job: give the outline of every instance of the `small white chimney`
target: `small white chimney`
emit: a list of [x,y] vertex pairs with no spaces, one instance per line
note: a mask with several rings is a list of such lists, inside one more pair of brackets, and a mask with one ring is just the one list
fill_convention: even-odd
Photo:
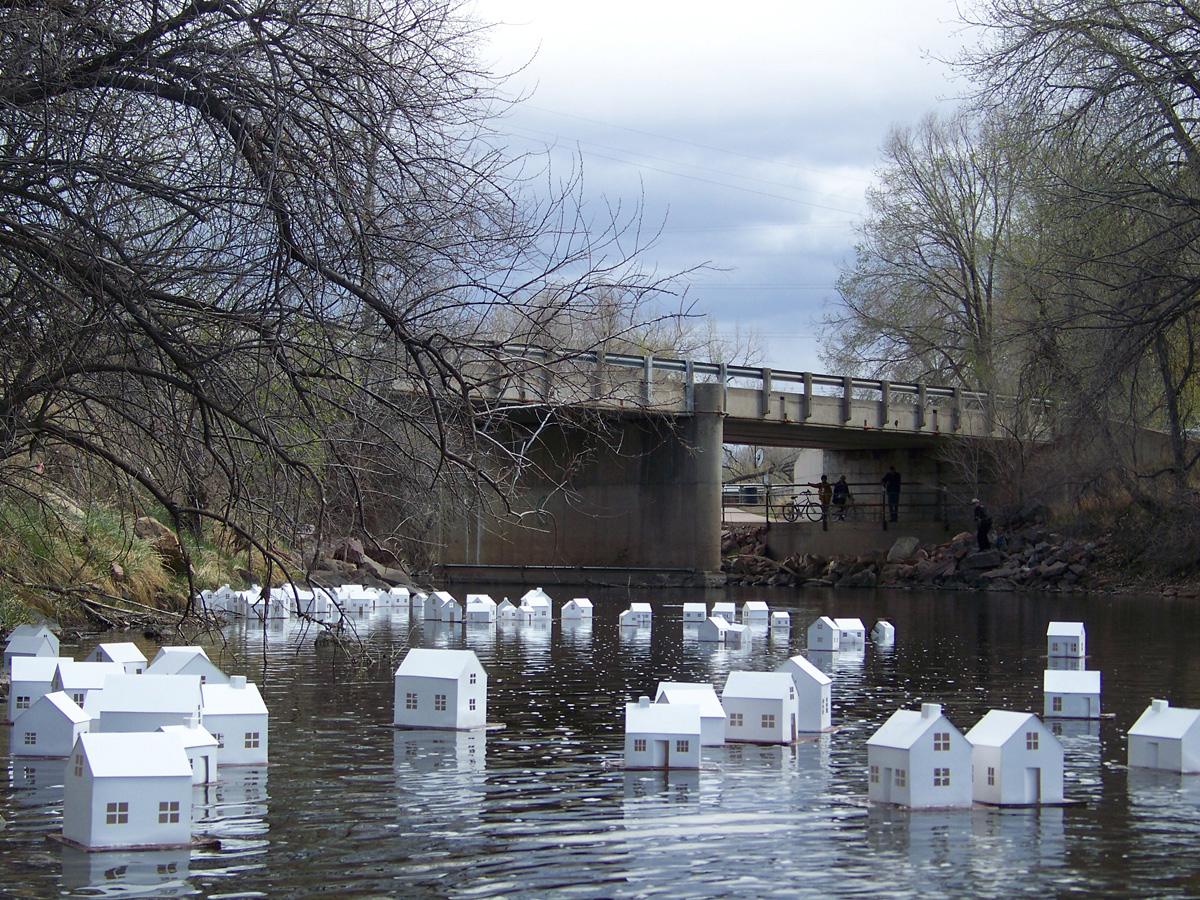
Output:
[[1153,712],[1160,713],[1166,710],[1169,706],[1169,701],[1161,699],[1152,699],[1151,705]]
[[650,704],[650,698],[647,696],[641,696],[639,699],[638,704],[640,708],[649,708]]
[[939,717],[942,713],[942,705],[939,703],[923,703],[921,707],[921,717],[929,719]]
[[233,675],[230,679],[230,687],[236,690],[245,690],[247,683],[247,678],[243,675]]

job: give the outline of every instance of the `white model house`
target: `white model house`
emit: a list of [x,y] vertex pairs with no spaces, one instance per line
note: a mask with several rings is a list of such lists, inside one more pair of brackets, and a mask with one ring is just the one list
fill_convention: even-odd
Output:
[[973,794],[971,747],[960,731],[943,715],[940,703],[924,703],[920,711],[898,710],[868,740],[869,800],[913,808],[938,808],[971,807]]
[[798,730],[802,733],[814,733],[828,731],[832,726],[831,703],[831,691],[832,679],[803,656],[793,656],[778,667],[777,671],[788,674],[792,679],[797,693],[799,709]]
[[162,646],[146,670],[146,675],[197,675],[202,683],[229,683],[229,676],[209,660],[203,648],[196,646]]
[[741,622],[745,624],[756,623],[766,624],[769,620],[770,612],[768,604],[764,601],[758,601],[752,600],[744,602],[741,612]]
[[83,707],[91,693],[103,690],[106,680],[109,676],[126,674],[122,664],[111,662],[79,662],[69,659],[61,659],[52,680],[52,691],[64,691],[77,705]]
[[758,672],[732,671],[727,676],[721,698],[727,716],[726,729],[726,740],[730,742],[785,744],[794,742],[799,734],[799,700],[794,681],[789,674],[782,672]]
[[992,709],[965,736],[971,747],[973,771],[973,798],[977,802],[1000,806],[1019,806],[1039,804],[1058,804],[1063,802],[1064,751],[1062,745],[1050,730],[1033,714]]
[[507,598],[503,598],[497,607],[497,617],[499,621],[512,622],[517,621],[521,614],[519,609]]
[[15,657],[12,662],[7,721],[11,722],[25,711],[29,709],[36,700],[53,691],[53,680],[60,662],[69,659],[61,657]]
[[770,627],[773,629],[790,629],[790,614],[785,611],[773,611],[770,617]]
[[701,736],[701,745],[706,746],[719,746],[725,744],[726,714],[713,686],[706,683],[676,682],[660,682],[657,689],[655,702],[659,704],[693,704],[700,708]]
[[833,619],[827,616],[822,616],[809,626],[807,634],[807,645],[809,650],[830,652],[839,650],[841,632]]
[[486,624],[494,622],[496,617],[497,603],[487,594],[467,594],[466,601],[465,619],[468,624]]
[[723,618],[728,622],[735,622],[737,617],[736,603],[730,601],[718,601],[713,604],[711,616],[719,616]]
[[442,599],[438,612],[438,620],[444,623],[463,623],[463,611],[461,606],[457,600],[451,596],[445,596]]
[[1051,621],[1047,628],[1047,652],[1049,657],[1063,657],[1080,658],[1086,656],[1086,634],[1083,622],[1057,622]]
[[433,728],[463,730],[485,727],[487,710],[487,674],[472,650],[411,649],[396,671],[394,678],[394,725],[409,728]]
[[216,738],[222,765],[266,765],[268,761],[268,711],[256,685],[248,682],[245,676],[233,676],[228,684],[201,684],[201,723]]
[[1055,670],[1049,669],[1044,672],[1044,717],[1052,718],[1098,719],[1101,715],[1101,673],[1097,670]]
[[834,622],[839,632],[839,649],[843,649],[855,647],[864,647],[866,640],[866,631],[864,623],[858,618],[835,618]]
[[698,769],[700,764],[701,730],[700,707],[692,704],[651,704],[648,697],[641,697],[638,703],[626,704],[625,741],[625,767],[632,769]]
[[531,590],[522,596],[520,603],[520,608],[526,620],[533,624],[549,623],[552,618],[552,600],[539,586]]
[[91,719],[64,691],[49,692],[37,699],[29,709],[22,713],[11,731],[10,749],[12,757],[66,757],[70,754],[79,735],[90,730]]
[[191,828],[192,772],[184,747],[176,736],[163,733],[117,734],[82,733],[68,761],[64,775],[63,804],[63,839],[89,849],[104,849],[190,846]]
[[633,602],[627,611],[631,614],[633,619],[639,627],[650,627],[652,623],[652,606],[647,602]]
[[93,717],[92,732],[156,732],[161,726],[176,724],[185,725],[200,720],[201,712],[200,675],[147,675],[135,676],[119,674],[106,677],[102,690],[90,692],[84,703],[84,711]]
[[453,596],[447,591],[435,591],[423,597],[423,611],[422,615],[425,621],[432,622],[442,621],[443,609],[446,605],[447,601],[454,600]]
[[122,666],[126,674],[134,675],[143,674],[147,666],[147,660],[145,656],[137,646],[131,642],[116,642],[112,643],[100,643],[87,658],[87,661],[117,663]]
[[722,616],[711,616],[699,624],[697,635],[699,641],[724,644],[731,624]]
[[686,624],[698,624],[704,621],[708,617],[706,604],[699,602],[685,602],[683,605],[683,622]]
[[573,598],[564,604],[561,611],[561,618],[565,620],[572,619],[570,620],[593,619],[594,607],[592,601],[587,598]]
[[19,625],[10,634],[5,645],[3,662],[6,671],[11,675],[11,663],[14,658],[23,657],[59,657],[59,639],[47,626]]
[[192,785],[202,785],[217,782],[219,740],[204,725],[197,724],[193,726],[173,725],[162,726],[158,731],[176,736],[183,746],[192,770]]
[[871,631],[870,637],[877,645],[890,645],[894,643],[895,639],[895,628],[892,623],[883,619],[879,619],[875,624]]
[[1164,770],[1184,774],[1200,773],[1200,710],[1181,707],[1171,707],[1167,700],[1154,699],[1128,732],[1128,763],[1130,767]]

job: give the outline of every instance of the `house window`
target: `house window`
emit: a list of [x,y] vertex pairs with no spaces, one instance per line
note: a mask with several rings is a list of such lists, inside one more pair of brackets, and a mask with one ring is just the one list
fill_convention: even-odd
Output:
[[775,714],[762,714],[762,723],[761,727],[764,729],[770,730],[775,728]]
[[434,705],[435,711],[446,711],[447,707],[447,696],[442,694],[435,694],[434,701]]
[[878,765],[870,765],[870,782],[874,784],[880,783],[880,770]]
[[789,688],[789,700],[794,700],[795,698],[795,692],[794,688]]
[[950,750],[950,744],[949,733],[934,733],[934,751],[938,752]]
[[1071,646],[1071,652],[1073,653],[1077,653],[1078,651],[1078,644],[1076,643],[1072,643]]
[[252,749],[259,748],[260,744],[260,733],[256,732],[245,733],[244,742],[244,747],[247,749]]
[[200,678],[200,682],[202,685],[206,683],[206,676],[201,674]]
[[1026,737],[1026,746],[1027,750],[1038,750],[1039,746],[1039,736],[1036,731],[1026,732],[1025,739]]
[[822,699],[822,710],[823,714],[828,714],[830,711],[830,699],[826,697]]
[[113,802],[106,805],[106,824],[128,824],[128,802]]
[[1063,698],[1059,696],[1052,697],[1052,712],[1063,712]]
[[906,770],[898,768],[894,770],[894,783],[896,787],[906,787]]
[[27,746],[31,746],[36,745],[37,740],[35,732],[24,732],[24,744]]
[[690,741],[686,740],[676,740],[676,753],[685,753],[689,752]]
[[469,698],[469,711],[476,711],[476,698]]
[[81,692],[77,693],[72,693],[72,700],[78,705],[82,706],[85,697],[84,693]]
[[987,770],[987,783],[990,787],[995,785],[995,768],[989,766]]
[[406,703],[405,708],[408,710],[418,710],[418,701],[416,693],[406,693]]
[[74,773],[75,777],[81,777],[83,773],[83,759],[81,754],[76,754],[74,758]]
[[743,727],[743,713],[737,712],[733,712],[729,714],[729,726],[738,728]]
[[477,673],[471,672],[469,678],[469,683],[473,685],[477,683]]
[[646,739],[635,739],[634,744],[634,751],[640,753],[645,752],[647,748],[647,743]]
[[170,801],[168,802],[160,802],[159,807],[158,822],[161,824],[171,824],[180,822],[179,801]]
[[218,749],[224,749],[223,733],[214,733],[213,736],[218,742]]
[[1052,652],[1057,652],[1059,648],[1059,646],[1057,642],[1052,642]]
[[16,704],[15,708],[23,710],[30,708],[30,696],[16,696]]
[[934,787],[943,787],[950,786],[950,768],[934,768]]

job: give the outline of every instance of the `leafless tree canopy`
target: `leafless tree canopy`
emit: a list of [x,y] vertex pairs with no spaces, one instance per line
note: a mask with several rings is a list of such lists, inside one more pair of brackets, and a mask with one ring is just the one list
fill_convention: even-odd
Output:
[[607,210],[594,221],[572,199],[573,184],[560,185],[550,201],[534,202],[526,179],[550,174],[505,156],[490,128],[501,108],[493,78],[478,68],[473,51],[479,29],[449,0],[66,0],[54,3],[6,4],[0,11],[0,132],[0,326],[0,482],[19,491],[38,462],[121,492],[136,483],[182,523],[218,516],[257,540],[281,523],[315,522],[336,511],[348,525],[363,525],[368,497],[427,498],[432,484],[473,482],[490,469],[471,399],[511,361],[477,346],[501,309],[513,323],[548,284],[576,316],[618,291],[624,305],[639,306],[670,285],[632,267],[641,246],[636,213]]

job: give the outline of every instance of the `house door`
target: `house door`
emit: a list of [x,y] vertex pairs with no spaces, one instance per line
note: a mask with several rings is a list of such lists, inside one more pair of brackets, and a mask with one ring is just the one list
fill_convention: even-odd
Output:
[[1088,696],[1085,700],[1085,712],[1086,718],[1090,719],[1093,718],[1093,698]]
[[796,743],[798,735],[797,730],[797,718],[795,713],[791,713],[791,743]]
[[1025,803],[1035,804],[1041,802],[1041,769],[1036,767],[1030,767],[1025,770],[1026,775],[1025,782]]
[[881,789],[881,802],[892,803],[893,769],[889,767],[882,768]]
[[654,740],[655,749],[653,765],[665,769],[670,768],[670,760],[669,741],[665,740]]
[[1159,769],[1159,744],[1156,740],[1146,743],[1146,768]]

